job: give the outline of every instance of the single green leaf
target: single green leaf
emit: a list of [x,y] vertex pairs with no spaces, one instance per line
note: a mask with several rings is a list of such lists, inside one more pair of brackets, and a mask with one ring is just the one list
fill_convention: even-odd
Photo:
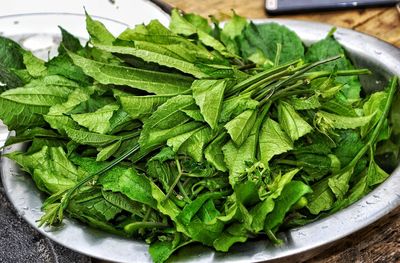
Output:
[[102,50],[114,53],[136,56],[148,62],[152,62],[164,66],[176,69],[188,74],[192,75],[197,78],[203,78],[209,76],[202,72],[199,68],[194,65],[192,61],[188,61],[181,58],[177,58],[170,55],[168,51],[164,50],[158,46],[154,46],[148,43],[142,43],[139,49],[139,43],[136,42],[136,47],[115,46],[105,45],[96,45],[96,47]]
[[248,20],[243,17],[238,16],[233,10],[233,15],[225,24],[221,32],[221,40],[225,45],[228,51],[233,54],[240,55],[239,52],[239,46],[236,40],[236,38],[240,37],[248,24]]
[[25,52],[21,47],[21,46],[12,40],[8,38],[0,36],[0,56],[1,58],[0,65],[7,69],[23,69],[25,68],[23,60],[23,53]]
[[204,45],[212,48],[224,54],[228,53],[227,52],[225,46],[207,32],[203,30],[205,27],[198,27],[189,22],[184,15],[181,15],[178,10],[174,9],[171,14],[170,28],[174,33],[181,34],[186,36],[190,36],[196,34],[197,34],[198,38]]
[[308,97],[304,98],[300,98],[294,97],[290,99],[290,103],[294,108],[296,110],[305,110],[316,109],[321,107],[321,103],[320,103],[317,95],[315,95]]
[[328,180],[321,180],[312,186],[312,188],[313,192],[309,195],[307,196],[308,202],[308,203],[307,207],[311,214],[316,215],[323,211],[326,211],[331,209],[335,201],[335,196],[334,194],[329,187],[328,182]]
[[171,96],[155,95],[151,95],[147,96],[117,96],[124,110],[130,115],[132,119],[139,119],[146,116],[151,115],[157,108],[168,100]]
[[289,136],[294,142],[301,137],[312,131],[313,129],[294,109],[289,103],[281,101],[278,106],[278,115],[279,123],[283,129]]
[[349,189],[349,183],[351,178],[353,174],[353,169],[350,170],[345,172],[334,176],[334,177],[328,179],[328,185],[338,200],[343,200],[345,196]]
[[257,112],[254,110],[247,110],[242,113],[230,121],[224,126],[234,142],[238,146],[242,145],[244,142],[248,137],[251,131],[252,130],[257,118]]
[[190,224],[190,222],[192,219],[199,211],[205,202],[211,199],[217,199],[222,198],[223,194],[219,192],[208,192],[210,193],[206,193],[199,196],[194,200],[190,203],[186,205],[178,216],[177,218],[182,224],[186,226]]
[[158,241],[156,242],[151,244],[149,248],[149,252],[154,263],[162,263],[169,259],[172,254],[182,247],[192,242],[193,241],[189,241],[178,245],[179,246],[174,246],[172,242],[167,241],[161,242],[163,241]]
[[276,203],[274,208],[272,212],[267,215],[265,221],[265,230],[273,230],[277,228],[283,221],[286,214],[295,203],[302,197],[307,194],[312,192],[311,187],[299,181],[292,181],[285,186],[282,191],[281,195],[276,199]]
[[121,192],[132,200],[151,206],[151,207],[156,208],[156,200],[152,197],[151,192],[151,184],[148,178],[140,174],[132,168],[128,168],[117,166],[112,169],[108,172],[99,178],[99,182],[105,190],[110,190],[114,192]]
[[159,107],[157,109],[145,122],[143,128],[139,141],[142,148],[150,147],[166,141],[171,138],[190,131],[199,126],[199,123],[189,123],[185,124],[190,118],[184,113],[181,110],[195,103],[191,95],[181,95],[179,96],[173,97]]
[[221,134],[216,138],[205,148],[204,153],[206,160],[211,164],[218,170],[224,172],[228,170],[224,160],[224,155],[222,151],[222,147],[226,142],[227,138],[226,134]]
[[117,141],[119,138],[118,136],[108,135],[91,132],[66,127],[65,130],[69,138],[79,144],[83,145],[87,145],[97,147],[101,147]]
[[255,100],[251,100],[250,93],[246,93],[246,94],[235,96],[226,100],[223,101],[222,110],[221,109],[220,120],[222,122],[227,122],[247,110],[252,110],[256,109],[259,103],[259,102]]
[[264,122],[261,128],[259,141],[260,149],[260,159],[263,164],[268,167],[268,162],[275,156],[293,149],[293,142],[289,137],[281,128],[279,124],[270,118],[267,118]]
[[250,212],[253,217],[253,220],[251,226],[252,230],[257,233],[263,230],[264,229],[265,221],[267,215],[272,212],[275,206],[275,202],[274,202],[273,198],[269,197],[263,201],[259,202],[258,204],[254,206]]
[[65,49],[70,50],[68,51],[76,52],[82,49],[83,48],[81,44],[79,39],[60,26],[59,27],[59,28],[61,32],[62,40],[58,49],[58,53],[61,54],[65,52]]
[[39,127],[35,127],[33,128],[24,130],[24,132],[15,136],[10,136],[5,143],[4,146],[8,146],[14,144],[22,142],[31,141],[36,138],[64,138],[53,131]]
[[138,216],[143,217],[142,205],[138,202],[136,202],[130,199],[125,195],[122,194],[118,192],[107,191],[103,189],[102,190],[102,194],[105,199],[109,202],[115,206],[120,208],[121,209],[129,212],[133,214]]
[[242,243],[246,242],[248,238],[248,235],[246,231],[243,226],[244,225],[238,224],[233,224],[224,231],[221,236],[216,239],[213,243],[214,248],[218,251],[224,252],[228,252],[228,251],[232,245],[239,242]]
[[182,145],[193,135],[200,130],[204,128],[205,127],[200,127],[198,128],[193,130],[189,130],[191,131],[179,135],[168,139],[167,141],[167,145],[172,148],[172,149],[174,152],[178,152]]
[[381,183],[386,180],[389,176],[390,175],[383,170],[383,169],[378,166],[372,156],[371,158],[367,172],[366,179],[367,186],[372,188],[373,187]]
[[239,147],[231,140],[226,144],[222,148],[224,156],[224,160],[229,171],[229,183],[233,186],[238,182],[241,175],[245,172],[246,168],[248,168],[250,164],[254,163],[256,159],[255,153],[257,148],[256,144],[257,138],[257,131],[255,127],[242,145]]
[[98,43],[105,44],[111,44],[114,42],[115,38],[106,28],[101,22],[93,20],[89,15],[90,14],[86,13],[86,28],[90,36],[90,41],[94,44]]
[[110,124],[110,120],[115,112],[120,108],[117,104],[109,104],[99,109],[94,112],[83,113],[79,114],[71,114],[72,119],[82,126],[88,129],[89,131],[97,133],[105,134],[109,132],[111,128]]
[[72,59],[68,55],[65,51],[60,55],[53,58],[46,63],[47,69],[47,75],[59,75],[77,82],[84,86],[89,85],[92,81],[90,77],[85,74],[81,68],[73,63]]
[[23,55],[23,61],[25,65],[27,70],[31,76],[36,78],[39,77],[46,75],[47,67],[46,69],[45,63],[44,61],[36,57],[30,52],[24,52]]
[[49,107],[63,102],[67,100],[68,96],[72,91],[68,87],[56,86],[39,85],[34,87],[24,87],[7,90],[0,95],[2,98],[24,105],[40,106],[45,107]]
[[[196,109],[186,109],[180,110],[183,112],[188,116],[195,121],[201,122],[205,122],[204,118],[199,109],[198,108]],[[195,108],[194,106],[193,108]]]
[[102,195],[100,189],[93,188],[80,193],[76,196],[71,201],[68,207],[68,210],[74,213],[80,213],[84,215],[89,216],[98,220],[105,222],[109,221],[115,218],[117,214],[121,213],[122,210],[118,207],[107,201]]
[[126,85],[134,88],[161,95],[170,94],[178,94],[187,90],[190,86],[192,82],[191,78],[179,74],[151,71],[122,66],[112,65],[88,59],[69,52],[69,54],[75,65],[81,67],[84,72],[102,84]]
[[333,129],[331,128],[342,129],[353,129],[367,125],[371,120],[374,117],[375,113],[372,114],[367,116],[355,117],[350,117],[333,114],[326,112],[322,111],[318,111],[316,114],[316,120],[317,124],[321,127],[322,130]]
[[203,160],[203,152],[206,145],[215,137],[217,131],[213,131],[211,128],[207,127],[203,127],[197,131],[192,135],[185,141],[184,141],[179,149],[179,152],[189,156],[193,158],[195,161],[200,162]]
[[105,147],[97,154],[96,161],[104,161],[108,159],[114,154],[115,154],[118,149],[120,148],[121,144],[121,140],[119,140],[114,143],[110,144],[110,145]]
[[363,107],[364,115],[367,116],[373,115],[373,117],[369,123],[361,127],[361,136],[364,137],[369,133],[378,122],[379,120],[382,116],[385,106],[387,99],[387,93],[382,91],[374,93],[373,93],[364,104]]
[[192,85],[193,97],[198,105],[203,116],[205,121],[209,124],[212,129],[216,129],[217,128],[223,100],[225,88],[226,88],[227,82],[226,80],[195,80]]

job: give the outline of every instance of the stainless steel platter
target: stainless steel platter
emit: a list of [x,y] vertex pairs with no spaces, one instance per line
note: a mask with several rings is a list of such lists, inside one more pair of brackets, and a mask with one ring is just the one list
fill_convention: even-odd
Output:
[[[217,253],[210,249],[200,246],[193,246],[182,249],[170,261],[201,262],[259,262],[284,258],[301,253],[309,253],[340,239],[372,223],[387,214],[395,208],[400,205],[400,168],[397,168],[385,182],[368,195],[353,205],[333,215],[302,227],[296,228],[280,234],[285,241],[283,246],[275,246],[267,241],[260,240],[234,246],[229,253]],[[20,171],[17,165],[6,157],[1,160],[1,177],[8,196],[12,203],[23,218],[40,232],[64,246],[84,254],[105,260],[121,262],[150,262],[151,260],[147,250],[148,246],[142,242],[123,238],[92,229],[76,221],[66,219],[61,227],[55,228],[38,228],[36,222],[42,215],[40,208],[45,196],[40,193],[29,176]],[[357,66],[366,67],[372,70],[374,75],[361,78],[365,89],[381,89],[386,83],[391,75],[400,75],[400,50],[388,44],[370,36],[346,29],[339,28],[334,35],[345,48],[352,60]],[[332,26],[318,23],[290,20],[257,20],[256,23],[267,23],[273,21],[287,26],[298,34],[306,45],[310,44],[325,37]],[[5,148],[5,152],[23,149],[23,144]]]

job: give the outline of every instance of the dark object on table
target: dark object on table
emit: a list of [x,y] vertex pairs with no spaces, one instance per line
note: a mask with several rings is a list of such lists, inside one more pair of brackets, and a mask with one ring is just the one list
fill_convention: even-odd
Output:
[[289,0],[265,0],[265,6],[267,13],[271,15],[275,15],[291,13],[296,13],[316,11],[330,10],[334,10],[365,7],[384,6],[394,5],[400,2],[399,0],[295,0],[297,1]]
[[20,217],[16,213],[14,209],[7,199],[0,181],[0,242],[1,246],[0,251],[0,262],[8,263],[9,262],[21,262],[50,263],[54,262],[61,263],[68,263],[72,262],[77,263],[90,263],[91,259],[90,258],[72,251],[53,242],[36,231],[31,227]]

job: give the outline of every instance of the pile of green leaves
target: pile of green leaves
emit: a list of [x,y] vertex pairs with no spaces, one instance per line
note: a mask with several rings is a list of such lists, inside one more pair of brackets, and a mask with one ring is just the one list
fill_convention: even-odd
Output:
[[126,30],[116,38],[100,23],[87,16],[87,29],[91,38],[85,46],[63,29],[59,55],[45,63],[9,39],[0,38],[0,79],[2,91],[0,98],[0,118],[17,135],[8,140],[6,145],[29,141],[27,151],[6,154],[31,175],[38,188],[49,195],[43,206],[44,213],[39,225],[53,225],[61,222],[65,214],[97,228],[150,243],[150,254],[155,262],[163,262],[181,247],[197,241],[225,253],[233,244],[255,238],[267,238],[277,243],[281,242],[276,234],[284,228],[302,225],[333,213],[355,202],[387,178],[392,169],[398,165],[400,134],[400,102],[397,93],[397,78],[392,79],[386,89],[369,94],[363,92],[358,75],[369,74],[369,70],[355,68],[331,33],[324,39],[306,48],[297,35],[286,27],[273,23],[256,25],[236,15],[221,28],[215,18],[211,27],[206,19],[194,14],[182,14],[174,10],[169,29],[155,21]]

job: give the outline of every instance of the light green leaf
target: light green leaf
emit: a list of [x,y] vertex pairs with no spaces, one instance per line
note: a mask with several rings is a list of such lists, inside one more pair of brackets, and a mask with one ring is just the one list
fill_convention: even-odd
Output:
[[325,127],[331,128],[342,129],[354,129],[366,125],[371,121],[375,114],[374,113],[370,115],[366,116],[356,117],[351,117],[338,115],[322,111],[318,111],[316,114],[316,122],[320,127],[321,125],[322,130],[326,129]]
[[23,169],[31,174],[38,188],[41,190],[51,194],[58,193],[74,186],[78,182],[82,175],[78,173],[78,171],[68,158],[62,147],[50,147],[44,146],[41,151],[28,155],[18,152],[14,152],[7,155],[7,157],[16,161]]
[[275,205],[274,199],[270,197],[266,197],[268,198],[259,203],[255,206],[254,206],[250,212],[250,213],[253,217],[252,223],[251,226],[252,230],[256,232],[257,233],[263,230],[264,229],[265,221],[266,216],[274,209]]
[[224,155],[222,151],[222,147],[225,143],[227,138],[226,134],[221,134],[215,139],[205,148],[204,153],[206,160],[210,163],[217,169],[220,171],[225,172],[228,170],[225,163],[224,159]]
[[68,96],[72,91],[68,87],[56,86],[39,85],[34,87],[24,87],[7,90],[0,95],[2,98],[22,104],[28,105],[39,106],[45,106],[49,107],[63,102],[67,100]]
[[171,138],[167,140],[167,145],[172,148],[174,152],[178,152],[183,143],[184,144],[190,137],[201,129],[203,129],[203,127],[200,127],[198,128],[185,133],[179,135]]
[[88,145],[96,147],[101,147],[111,143],[119,139],[119,137],[117,136],[101,134],[86,131],[82,130],[73,129],[66,126],[65,130],[69,138],[79,144],[84,145]]
[[90,41],[94,44],[98,43],[105,44],[111,44],[114,42],[115,38],[106,28],[101,22],[93,20],[86,12],[86,28],[89,33],[90,37]]
[[248,166],[256,161],[255,153],[256,153],[257,130],[255,126],[245,141],[241,146],[236,146],[236,144],[231,140],[226,144],[222,148],[224,156],[224,160],[229,171],[229,181],[232,186],[236,184],[240,177],[245,171]]
[[179,124],[170,128],[156,129],[151,129],[147,131],[143,130],[140,136],[139,143],[143,149],[150,149],[154,147],[160,146],[164,143],[168,141],[168,139],[193,131],[202,126],[202,124],[197,122],[189,122],[185,123]]
[[104,161],[111,157],[120,147],[121,145],[121,140],[119,140],[114,143],[110,144],[110,145],[105,147],[97,154],[96,161]]
[[283,129],[289,136],[293,141],[295,141],[306,134],[312,131],[313,129],[294,109],[289,103],[281,101],[278,106],[278,115],[279,123]]
[[300,181],[292,181],[285,186],[282,191],[280,196],[276,199],[275,206],[272,212],[267,215],[265,219],[265,230],[273,230],[277,228],[283,221],[286,214],[295,203],[303,196],[307,194],[312,192],[311,187],[307,185]]
[[44,121],[42,115],[48,113],[48,106],[41,106],[27,105],[23,103],[19,103],[5,99],[0,96],[0,119],[7,125],[9,130],[17,130],[39,126],[43,125]]
[[369,166],[367,171],[366,180],[368,187],[374,187],[374,186],[379,184],[386,180],[389,176],[390,175],[383,170],[383,169],[378,166],[373,158],[373,156],[370,161]]
[[203,160],[203,152],[204,148],[214,137],[216,133],[215,131],[208,127],[203,127],[188,138],[181,146],[179,150],[179,152],[187,155],[192,157],[195,161],[200,162]]
[[181,110],[195,103],[191,95],[179,95],[171,98],[159,107],[157,109],[145,122],[143,128],[139,141],[142,148],[151,147],[167,141],[168,139],[190,131],[199,126],[199,123],[191,123],[185,124],[190,118],[184,113]]
[[335,196],[333,192],[331,190],[328,184],[328,180],[322,180],[312,186],[313,193],[307,196],[308,202],[308,203],[307,207],[311,214],[316,215],[323,211],[326,211],[331,209],[335,201]]
[[157,202],[151,195],[152,191],[151,182],[145,176],[140,174],[132,168],[128,168],[120,166],[116,166],[108,172],[99,178],[99,183],[102,185],[104,190],[110,190],[114,192],[120,192],[122,193],[132,200],[148,205],[156,209]]
[[268,167],[268,162],[275,156],[293,149],[293,142],[289,137],[281,128],[279,124],[270,118],[267,118],[264,122],[261,128],[259,140],[261,161],[264,165]]
[[184,112],[187,116],[188,116],[195,121],[201,122],[205,122],[204,118],[199,109],[184,109],[180,111]]
[[316,109],[320,107],[321,107],[321,103],[320,103],[317,95],[314,95],[307,98],[300,98],[294,97],[290,99],[290,103],[294,108],[296,110],[305,110]]
[[147,129],[160,129],[172,127],[177,125],[188,120],[188,118],[185,113],[181,112],[181,110],[195,103],[192,96],[186,95],[181,95],[179,96],[173,97],[159,107],[157,109],[150,117],[146,122],[143,129],[149,128]]
[[120,208],[133,214],[134,215],[143,216],[142,211],[142,205],[138,202],[136,202],[130,199],[125,195],[121,193],[117,192],[107,191],[103,189],[102,192],[102,196],[109,202],[115,206]]
[[227,80],[195,80],[192,85],[193,96],[196,102],[200,109],[205,121],[209,124],[212,129],[216,129],[217,128],[225,89],[227,84]]
[[248,24],[247,20],[243,17],[239,16],[234,12],[233,13],[233,17],[232,15],[231,19],[226,22],[222,31],[223,34],[231,39],[234,39],[242,34],[242,32],[247,25]]
[[204,45],[212,48],[224,54],[228,53],[227,52],[225,46],[207,32],[203,31],[203,29],[195,26],[186,20],[184,16],[180,14],[178,10],[174,9],[171,14],[170,28],[173,32],[187,36],[197,34],[199,39]]
[[44,76],[46,73],[47,67],[46,69],[45,63],[44,61],[36,57],[30,52],[24,52],[23,55],[23,60],[27,70],[31,76],[36,78],[39,77]]
[[370,132],[377,123],[381,117],[383,113],[387,99],[387,92],[380,91],[372,94],[371,95],[368,100],[364,103],[363,108],[364,114],[365,116],[374,115],[370,122],[365,125],[361,127],[361,136],[364,137]]
[[[179,59],[172,56],[166,51],[161,47],[156,45],[154,46],[148,43],[142,43],[141,48],[135,47],[116,46],[102,45],[96,45],[96,47],[102,50],[110,52],[115,53],[130,55],[140,58],[148,62],[152,62],[164,66],[177,69],[181,71],[192,75],[197,78],[202,78],[207,77],[207,74],[203,73],[192,61],[188,61],[183,59]],[[138,46],[139,42],[135,44]]]
[[110,131],[110,120],[115,112],[120,108],[117,104],[111,104],[103,107],[99,109],[94,112],[83,113],[79,114],[71,114],[72,119],[82,126],[93,132],[98,133],[104,134]]
[[334,177],[328,179],[328,185],[338,200],[343,200],[345,196],[349,189],[349,183],[353,173],[353,169],[352,169],[348,171],[334,176]]
[[81,67],[84,72],[102,84],[126,85],[131,87],[160,95],[167,94],[178,94],[189,89],[192,82],[191,78],[179,74],[159,72],[146,70],[123,66],[112,65],[91,60],[69,52],[68,54],[72,59],[75,65]]
[[256,121],[257,116],[257,112],[254,110],[247,110],[242,113],[230,121],[224,126],[235,143],[238,146],[242,145],[243,143],[248,137]]
[[259,103],[259,102],[255,100],[251,100],[250,93],[246,93],[246,94],[235,96],[224,101],[223,103],[221,112],[220,117],[220,121],[223,122],[227,122],[247,110],[252,110],[256,109]]
[[151,115],[157,108],[168,100],[171,96],[153,95],[147,96],[117,96],[124,110],[130,115],[132,119],[139,119],[146,116]]

